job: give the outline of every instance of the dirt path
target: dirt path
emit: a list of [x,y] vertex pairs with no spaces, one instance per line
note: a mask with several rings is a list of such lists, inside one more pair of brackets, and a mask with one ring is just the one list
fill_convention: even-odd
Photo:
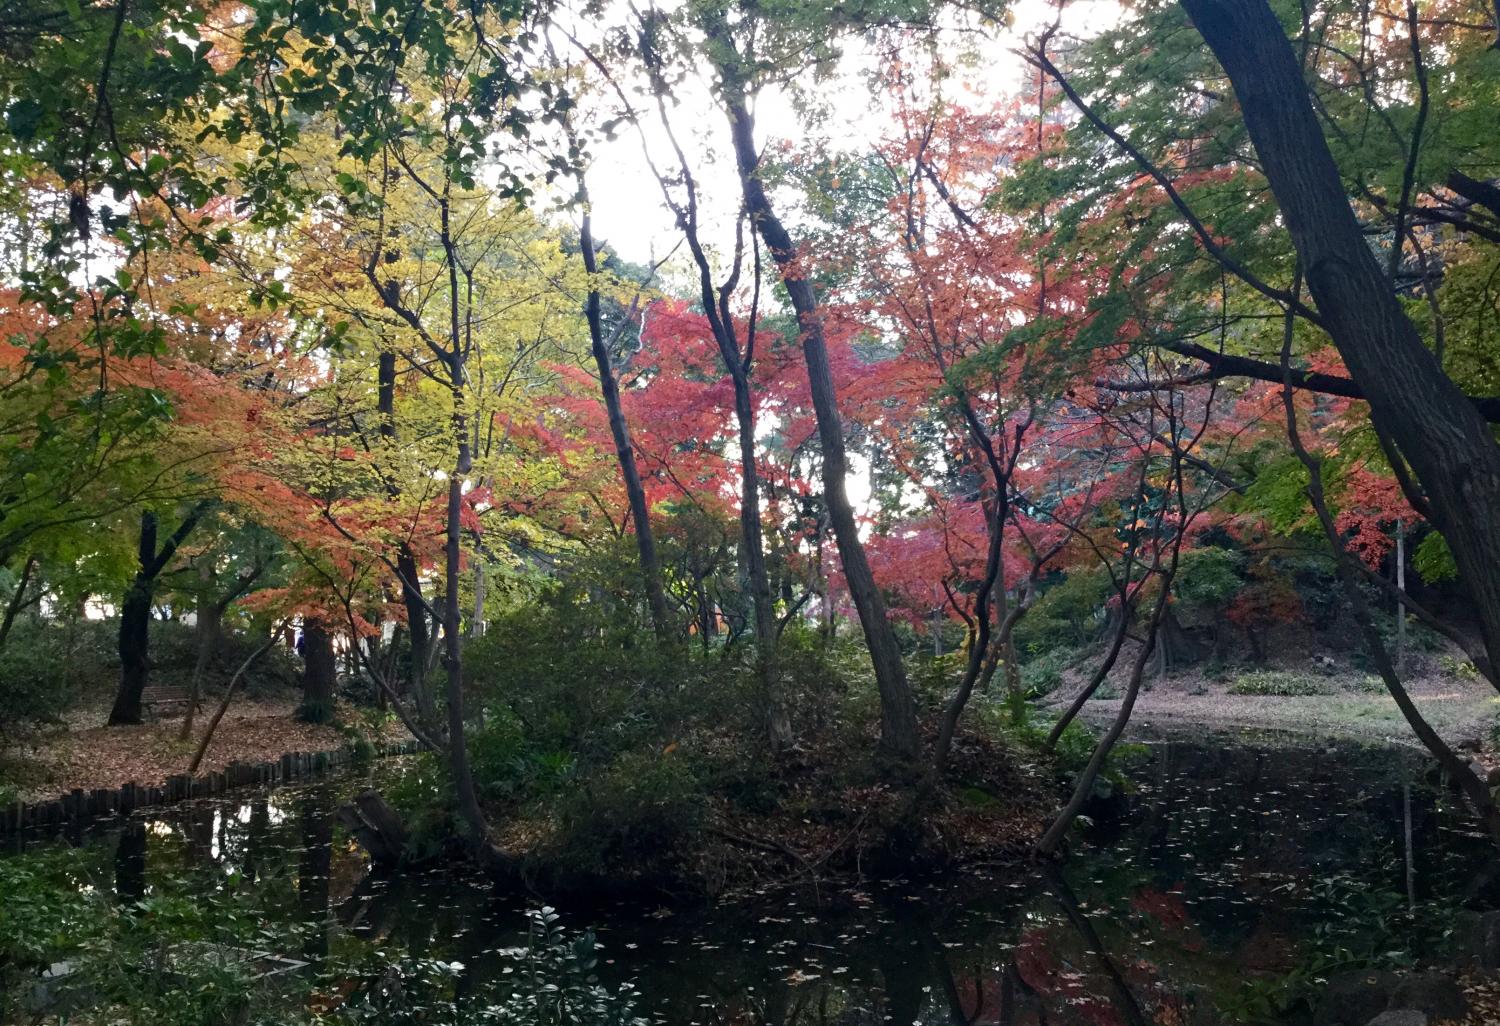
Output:
[[[1179,678],[1161,682],[1139,696],[1132,717],[1133,726],[1179,728],[1195,725],[1214,727],[1253,728],[1301,733],[1314,737],[1392,743],[1421,748],[1389,694],[1370,691],[1361,682],[1333,679],[1320,680],[1329,693],[1305,696],[1242,695],[1230,693],[1230,684],[1206,682],[1200,678]],[[1449,744],[1478,741],[1487,749],[1493,748],[1492,732],[1500,720],[1500,696],[1482,683],[1462,683],[1438,677],[1415,680],[1409,690],[1423,715]],[[1119,712],[1120,699],[1095,699],[1086,704],[1082,717],[1092,724],[1108,722]],[[1069,688],[1053,694],[1044,708],[1055,715],[1077,692]]]

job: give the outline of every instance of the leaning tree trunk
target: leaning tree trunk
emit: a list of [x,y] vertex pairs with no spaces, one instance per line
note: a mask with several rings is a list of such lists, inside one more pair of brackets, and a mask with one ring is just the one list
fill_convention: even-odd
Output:
[[304,652],[303,697],[296,714],[299,720],[310,723],[328,723],[334,718],[334,698],[337,675],[337,662],[333,645],[333,637],[321,620],[311,618],[304,624]]
[[[866,558],[846,486],[848,467],[841,418],[816,294],[799,261],[795,244],[774,210],[759,177],[759,155],[739,67],[727,63],[721,67],[721,97],[728,120],[745,204],[754,224],[777,262],[796,313],[817,423],[821,451],[824,495],[847,583],[862,626],[876,678],[881,708],[881,746],[893,757],[906,761],[915,760],[920,749],[914,702],[885,603]],[[727,30],[720,25],[714,33],[721,44],[729,44]]]
[[626,490],[653,629],[659,641],[666,642],[670,636],[670,620],[654,533],[649,514],[649,507],[626,422],[610,355],[604,339],[600,306],[600,293],[592,281],[598,270],[591,229],[591,218],[586,212],[581,222],[580,241],[583,261],[591,282],[586,301],[586,316],[594,358],[623,482]]
[[1370,405],[1373,423],[1396,444],[1426,493],[1433,520],[1446,539],[1481,622],[1483,640],[1493,663],[1500,663],[1500,469],[1500,447],[1482,416],[1445,373],[1403,310],[1360,229],[1318,121],[1298,61],[1279,21],[1266,0],[1182,0],[1182,5],[1222,65],[1238,97],[1245,124],[1294,245],[1322,324]]

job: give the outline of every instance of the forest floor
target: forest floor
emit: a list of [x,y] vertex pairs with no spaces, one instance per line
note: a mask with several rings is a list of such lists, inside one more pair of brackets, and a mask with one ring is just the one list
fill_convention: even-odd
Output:
[[[174,774],[185,773],[216,703],[208,700],[197,716],[191,740],[178,741],[182,715],[173,713],[137,726],[105,727],[108,702],[83,704],[68,713],[62,722],[0,744],[0,790],[7,791],[8,800],[39,801],[57,797],[74,789],[117,788],[125,784],[158,785]],[[369,738],[379,730],[382,740],[394,740],[405,733],[399,729],[366,726],[355,709],[339,706],[339,724],[306,724],[295,719],[295,698],[248,698],[230,705],[200,766],[199,774],[225,769],[230,763],[274,761],[284,753],[333,751],[347,745],[352,729]]]
[[[1278,678],[1297,677],[1312,694],[1236,694],[1238,678],[1214,679],[1191,670],[1146,683],[1132,713],[1132,727],[1144,728],[1196,725],[1285,731],[1321,738],[1420,746],[1391,696],[1367,676],[1346,671],[1328,674],[1273,671]],[[1482,680],[1457,680],[1439,673],[1411,677],[1406,686],[1420,712],[1448,743],[1494,750],[1495,729],[1500,723],[1500,696]],[[1118,712],[1122,701],[1114,690],[1087,703],[1082,718],[1095,725],[1111,720]],[[1071,681],[1048,697],[1045,707],[1053,713],[1073,699],[1080,685]]]

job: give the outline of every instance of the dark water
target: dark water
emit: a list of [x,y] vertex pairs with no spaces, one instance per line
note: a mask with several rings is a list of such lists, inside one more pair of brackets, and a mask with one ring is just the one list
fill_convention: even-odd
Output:
[[[1395,960],[1438,957],[1443,926],[1500,903],[1496,863],[1455,801],[1424,778],[1425,763],[1395,749],[1304,747],[1243,737],[1150,742],[1128,768],[1130,787],[1094,805],[1083,842],[1055,869],[1004,868],[923,885],[913,881],[705,909],[568,909],[564,895],[549,895],[570,927],[593,929],[603,945],[604,973],[638,984],[642,1012],[665,1023],[797,1026],[911,1024],[1205,1024],[1263,1021],[1285,985],[1353,954]],[[327,922],[288,957],[307,958],[368,943],[463,964],[472,984],[505,969],[504,951],[521,938],[527,902],[494,896],[482,883],[437,874],[381,879],[335,824],[334,807],[364,781],[343,781],[183,806],[75,840],[113,866],[114,887],[124,895],[177,893],[226,879],[266,889],[274,918]]]

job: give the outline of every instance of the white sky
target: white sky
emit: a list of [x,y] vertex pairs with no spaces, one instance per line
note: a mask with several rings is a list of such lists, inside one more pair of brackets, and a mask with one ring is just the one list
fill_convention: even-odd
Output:
[[[640,136],[631,126],[622,126],[617,140],[596,146],[596,160],[589,176],[595,236],[627,260],[647,264],[666,255],[681,239],[642,153]],[[831,81],[817,84],[818,94],[829,105],[830,117],[810,130],[783,89],[767,90],[755,102],[757,142],[762,146],[788,140],[802,148],[815,145],[839,151],[867,148],[880,139],[888,120],[880,97],[870,95],[860,69],[870,67],[871,57],[852,43],[845,61],[848,67]],[[712,102],[705,68],[677,88],[672,120],[702,186],[700,195],[708,209],[703,236],[705,244],[727,247],[732,243],[732,218],[739,204],[725,119]],[[1058,12],[1054,0],[1017,0],[1009,26],[993,26],[988,42],[971,32],[953,35],[955,55],[965,45],[979,49],[982,62],[963,68],[953,81],[966,84],[978,103],[994,103],[1015,90],[1031,71],[1013,50],[1026,37],[1050,23]],[[1112,0],[1085,0],[1062,9],[1063,29],[1079,35],[1115,21],[1120,9]],[[646,134],[653,158],[661,168],[676,166],[666,139],[645,99],[631,94],[630,100],[646,117]],[[611,111],[619,107],[612,96],[600,97]]]
[[[595,237],[600,245],[637,264],[652,264],[680,245],[681,237],[642,150],[642,133],[656,167],[672,172],[676,159],[649,98],[629,92],[629,83],[622,83],[644,124],[644,133],[624,124],[615,140],[598,144],[588,180]],[[890,119],[881,96],[870,95],[863,72],[875,58],[851,44],[844,68],[829,82],[816,84],[829,116],[811,127],[797,111],[786,89],[765,90],[754,102],[757,143],[762,147],[788,141],[805,150],[815,146],[836,152],[869,149],[882,138]],[[705,68],[676,87],[670,117],[699,184],[701,239],[710,251],[727,252],[733,244],[733,221],[740,202],[725,118],[713,102]],[[952,95],[965,92],[977,107],[1000,102],[1035,74],[1013,50],[1058,17],[1059,0],[1016,0],[1009,26],[991,26],[989,39],[954,34],[954,57],[966,45],[980,52],[980,61],[960,68],[951,81]],[[1062,9],[1062,29],[1080,37],[1115,22],[1121,9],[1115,0],[1082,0]],[[657,283],[683,296],[697,297],[697,278],[683,246],[662,269]],[[847,489],[857,510],[868,512],[872,492],[868,464],[858,453],[851,453]],[[604,109],[616,113],[621,105],[611,92],[598,97]],[[795,226],[796,213],[783,201],[780,213]]]

